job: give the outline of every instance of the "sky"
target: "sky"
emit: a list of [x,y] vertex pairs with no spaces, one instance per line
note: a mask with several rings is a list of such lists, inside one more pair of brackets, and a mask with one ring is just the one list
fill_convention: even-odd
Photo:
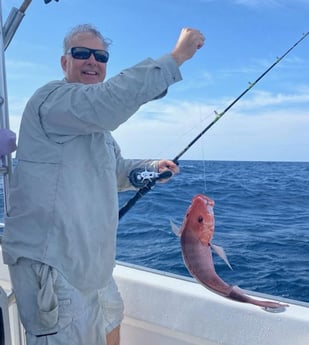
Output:
[[[26,14],[5,54],[7,86],[11,129],[18,133],[23,108],[35,90],[49,81],[63,78],[60,62],[63,37],[73,26],[83,23],[93,23],[111,42],[107,79],[148,57],[155,58],[171,52],[183,27],[197,28],[206,36],[205,46],[196,53],[194,57],[181,66],[182,81],[171,86],[165,98],[143,105],[135,115],[113,132],[125,158],[174,158],[210,123],[214,120],[215,112],[220,113],[269,67],[309,30],[309,0],[115,0],[60,0],[45,4],[43,0],[34,0],[27,9]],[[298,45],[204,134],[180,159],[214,160],[287,161],[309,161],[309,35]],[[0,0],[2,5],[2,16],[5,21],[12,7],[20,8],[22,1],[12,0]]]

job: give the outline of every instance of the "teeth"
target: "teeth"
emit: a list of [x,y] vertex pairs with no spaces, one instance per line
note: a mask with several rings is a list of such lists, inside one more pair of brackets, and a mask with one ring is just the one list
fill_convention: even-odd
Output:
[[96,75],[97,73],[98,72],[88,71],[83,72],[86,74],[92,75]]

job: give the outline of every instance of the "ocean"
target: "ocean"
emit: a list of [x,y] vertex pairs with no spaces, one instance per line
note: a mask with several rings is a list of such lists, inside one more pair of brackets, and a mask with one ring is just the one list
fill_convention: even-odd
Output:
[[[215,200],[215,230],[213,243],[223,247],[234,270],[232,270],[215,254],[213,255],[217,273],[224,280],[230,284],[254,291],[309,302],[309,163],[210,161],[188,161],[180,161],[180,173],[165,184],[159,184],[136,203],[134,207],[120,220],[117,245],[117,260],[123,261],[163,271],[186,276],[190,276],[183,262],[179,240],[171,231],[170,220],[180,225],[193,196],[199,193],[205,194]],[[127,192],[120,194],[120,206],[124,205],[135,193]]]
[[[219,276],[228,283],[249,290],[309,302],[309,162],[252,162],[220,161],[200,161],[180,160],[180,172],[166,184],[158,184],[147,194],[138,201],[135,206],[124,215],[120,221],[117,242],[117,260],[180,275],[190,276],[183,262],[179,240],[171,231],[170,220],[180,225],[193,196],[199,193],[206,194],[215,201],[215,231],[213,243],[223,247],[233,268],[231,271],[224,262],[214,254],[215,267]],[[134,192],[119,193],[120,208],[136,193]],[[0,189],[0,222],[3,221],[2,204],[4,198]]]

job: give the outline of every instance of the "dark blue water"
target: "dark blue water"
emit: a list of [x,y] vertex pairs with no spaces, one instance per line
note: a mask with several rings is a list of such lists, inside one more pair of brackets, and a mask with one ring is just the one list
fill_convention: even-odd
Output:
[[[251,290],[309,302],[309,163],[247,162],[197,161],[180,161],[181,173],[167,184],[158,185],[138,202],[121,220],[118,235],[117,259],[123,261],[183,275],[189,275],[182,261],[179,239],[170,230],[170,218],[180,225],[194,194],[203,193],[215,200],[215,213],[216,225],[213,243],[223,246],[233,267],[232,272],[222,260],[214,255],[216,271],[226,282]],[[121,206],[134,194],[126,192],[120,195]]]
[[[216,228],[213,242],[224,247],[233,268],[232,272],[219,257],[214,256],[217,273],[228,283],[250,290],[309,302],[309,163],[247,162],[197,161],[180,161],[181,173],[167,184],[158,185],[145,196],[121,219],[118,234],[117,259],[123,261],[177,274],[189,275],[182,261],[179,239],[170,230],[170,218],[180,225],[193,196],[202,192],[215,200],[215,210]],[[120,193],[120,203],[121,207],[135,192]],[[4,218],[0,212],[0,221]],[[0,194],[0,204],[3,202]]]

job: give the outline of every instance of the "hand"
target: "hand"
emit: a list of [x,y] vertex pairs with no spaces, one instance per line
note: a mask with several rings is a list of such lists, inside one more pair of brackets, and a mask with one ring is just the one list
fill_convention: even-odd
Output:
[[[158,172],[161,173],[165,171],[171,171],[173,175],[179,172],[179,168],[177,164],[176,165],[173,161],[167,160],[160,160],[158,163]],[[170,178],[165,179],[159,180],[159,182],[163,183],[167,182]]]
[[204,35],[199,31],[195,29],[187,28],[183,28],[181,32],[177,42],[171,54],[179,66],[185,61],[191,58],[196,52],[199,49],[204,45],[205,39]]
[[17,147],[16,144],[16,137],[15,133],[8,129],[4,128],[0,128],[0,157],[8,154],[15,151]]

